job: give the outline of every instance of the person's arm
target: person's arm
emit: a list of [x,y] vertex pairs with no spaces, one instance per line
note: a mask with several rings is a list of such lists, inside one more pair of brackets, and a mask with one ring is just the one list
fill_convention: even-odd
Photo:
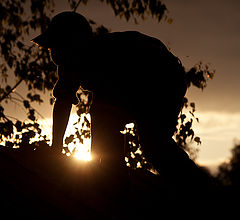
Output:
[[61,99],[56,99],[53,110],[53,121],[52,140],[52,149],[60,153],[62,150],[63,144],[63,140],[65,132],[68,122],[72,106],[72,100],[60,98]]

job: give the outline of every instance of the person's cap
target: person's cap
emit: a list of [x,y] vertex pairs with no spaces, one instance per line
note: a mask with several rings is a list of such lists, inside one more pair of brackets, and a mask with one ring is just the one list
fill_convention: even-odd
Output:
[[85,17],[78,13],[70,11],[66,11],[58,14],[55,16],[53,18],[49,25],[49,26],[45,32],[34,38],[31,41],[41,47],[46,48],[50,48],[56,41],[60,41],[69,39],[68,35],[74,35],[83,39],[88,37],[92,34],[92,30],[88,22]]

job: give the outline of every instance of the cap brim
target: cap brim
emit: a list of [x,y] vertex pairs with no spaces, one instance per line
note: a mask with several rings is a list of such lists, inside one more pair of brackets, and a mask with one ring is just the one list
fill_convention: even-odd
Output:
[[47,32],[44,33],[32,39],[31,42],[35,43],[36,44],[41,47],[45,48],[49,48],[51,47],[50,40],[50,36],[48,36]]

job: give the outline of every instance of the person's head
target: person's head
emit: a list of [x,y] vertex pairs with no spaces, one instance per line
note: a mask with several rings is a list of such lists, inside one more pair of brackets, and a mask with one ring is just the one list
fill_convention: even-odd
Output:
[[49,49],[53,49],[64,47],[71,47],[77,44],[82,44],[84,45],[87,40],[92,37],[92,30],[86,18],[80,14],[75,12],[70,11],[66,11],[61,13],[60,13],[53,17],[52,21],[50,22],[49,26],[45,32],[31,40],[33,42],[37,44],[38,46]]

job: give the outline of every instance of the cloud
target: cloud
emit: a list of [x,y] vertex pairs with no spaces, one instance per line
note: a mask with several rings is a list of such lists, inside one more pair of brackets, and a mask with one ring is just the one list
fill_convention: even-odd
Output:
[[200,122],[193,125],[196,135],[200,137],[202,141],[202,145],[200,146],[200,150],[198,159],[199,163],[212,165],[213,164],[219,164],[228,159],[231,155],[231,150],[234,145],[234,140],[240,138],[239,132],[240,130],[240,113],[228,113],[213,111],[206,112],[197,112],[196,115],[200,120]]
[[225,113],[212,111],[210,112],[201,112],[197,113],[197,117],[199,117],[200,121],[199,123],[195,125],[195,131],[199,133],[199,135],[204,135],[205,137],[212,138],[221,139],[228,138],[231,136],[239,136],[240,124],[240,113]]

